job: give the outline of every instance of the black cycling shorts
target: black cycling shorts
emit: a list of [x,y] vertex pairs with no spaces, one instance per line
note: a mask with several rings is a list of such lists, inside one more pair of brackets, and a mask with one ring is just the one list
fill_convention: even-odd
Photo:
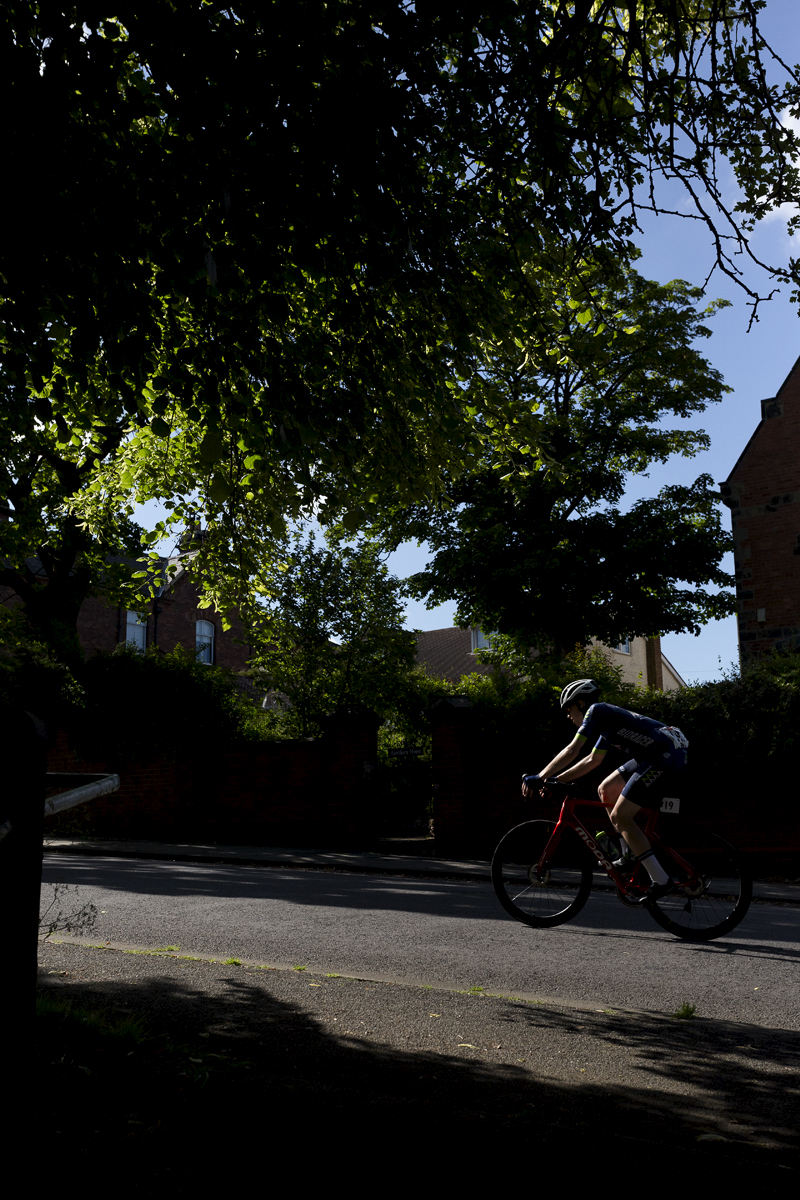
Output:
[[619,772],[627,781],[622,792],[622,796],[643,808],[660,810],[664,796],[680,796],[686,776],[686,769],[660,765],[645,761],[631,760],[619,768]]

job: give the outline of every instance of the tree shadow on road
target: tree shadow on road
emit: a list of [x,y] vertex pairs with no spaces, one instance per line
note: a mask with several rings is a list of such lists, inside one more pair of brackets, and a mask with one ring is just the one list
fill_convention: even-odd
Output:
[[[102,906],[97,889],[194,903],[197,916],[216,912],[216,902],[241,901],[240,918],[245,929],[257,923],[271,902],[303,908],[392,913],[504,922],[511,928],[516,924],[502,912],[490,884],[467,880],[413,879],[397,876],[374,876],[340,872],[201,864],[181,863],[52,855],[44,859],[43,877],[45,897],[54,882],[63,881],[82,889],[81,896]],[[569,928],[572,937],[644,937],[697,954],[741,954],[783,962],[800,958],[800,931],[791,908],[779,929],[766,930],[747,920],[725,941],[693,945],[677,941],[657,927],[650,916],[634,907],[624,907],[605,890],[596,894]],[[111,916],[97,925],[98,936],[126,942],[128,937]],[[783,909],[770,909],[775,919],[782,917]]]
[[[381,1162],[393,1185],[421,1170],[429,1187],[439,1180],[478,1186],[471,1174],[479,1162],[492,1163],[501,1149],[509,1171],[533,1178],[549,1161],[573,1181],[598,1181],[598,1163],[610,1164],[615,1173],[625,1160],[657,1157],[683,1172],[683,1185],[719,1178],[720,1159],[741,1178],[752,1172],[763,1193],[773,1178],[785,1189],[799,1163],[796,1144],[798,1035],[760,1029],[575,1012],[517,1002],[336,979],[317,982],[285,972],[258,972],[244,967],[132,956],[65,946],[48,949],[48,968],[55,962],[64,972],[41,975],[41,988],[81,1006],[141,1017],[152,1035],[129,1053],[65,1053],[51,1029],[42,1044],[43,1088],[58,1114],[50,1145],[85,1163],[136,1163],[114,1187],[118,1194],[157,1195],[193,1194],[220,1167],[241,1183],[291,1178],[325,1182]],[[421,1046],[418,1016],[432,1004],[458,1006],[458,1028],[466,1044],[461,1053]],[[576,1065],[574,1084],[547,1073],[554,1054],[597,1065],[598,1058],[634,1048],[638,1065],[627,1081],[597,1069],[584,1081]],[[509,1044],[544,1048],[519,1061],[505,1060],[485,1044],[487,1029],[506,1029]]]

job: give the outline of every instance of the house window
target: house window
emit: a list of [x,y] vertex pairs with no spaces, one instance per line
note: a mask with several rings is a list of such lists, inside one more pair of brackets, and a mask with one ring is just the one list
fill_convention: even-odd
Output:
[[129,646],[133,646],[141,653],[145,652],[147,640],[147,614],[143,612],[137,612],[133,610],[127,610],[126,631],[125,643]]
[[472,644],[471,649],[473,654],[476,650],[483,649],[490,649],[490,644],[491,634],[487,635],[480,628],[473,628],[471,631],[471,638]]
[[631,654],[630,641],[630,637],[620,642],[615,648],[618,652],[627,654]]
[[215,628],[212,622],[201,620],[196,622],[196,655],[198,663],[213,664],[214,660],[214,640]]

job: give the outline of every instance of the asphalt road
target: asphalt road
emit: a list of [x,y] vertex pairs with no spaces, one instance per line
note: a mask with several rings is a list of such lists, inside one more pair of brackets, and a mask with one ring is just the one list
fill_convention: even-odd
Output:
[[504,915],[487,883],[347,873],[57,855],[45,857],[43,899],[46,908],[57,880],[79,890],[62,896],[58,904],[66,913],[91,900],[100,911],[91,939],[150,948],[180,947],[180,952],[360,976],[368,979],[452,989],[484,988],[491,992],[600,1009],[629,1008],[669,1014],[686,1001],[695,1005],[702,1016],[788,1030],[800,1030],[800,1012],[796,976],[800,947],[800,910],[792,905],[755,904],[742,925],[728,937],[703,946],[680,942],[657,928],[647,913],[625,908],[611,895],[595,893],[575,922],[551,931],[532,930]]

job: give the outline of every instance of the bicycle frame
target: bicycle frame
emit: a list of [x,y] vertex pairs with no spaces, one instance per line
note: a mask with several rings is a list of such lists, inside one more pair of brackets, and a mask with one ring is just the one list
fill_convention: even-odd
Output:
[[[752,898],[752,879],[746,864],[728,840],[702,826],[678,821],[675,833],[683,852],[679,855],[657,832],[658,812],[646,809],[637,824],[656,851],[671,881],[663,896],[647,897],[651,885],[647,869],[637,861],[629,871],[627,862],[616,868],[587,826],[575,810],[601,808],[607,812],[613,806],[600,800],[582,799],[564,790],[557,822],[539,817],[519,823],[505,834],[496,847],[491,866],[492,885],[499,902],[509,915],[531,928],[546,929],[571,921],[582,909],[592,891],[594,862],[604,870],[623,905],[638,906],[641,901],[656,924],[679,939],[702,943],[731,932],[744,919]],[[660,812],[680,812],[680,804],[676,798],[664,798]]]
[[[606,857],[594,838],[575,813],[577,807],[601,808],[607,813],[612,806],[599,800],[587,800],[568,795],[564,799],[556,826],[537,864],[537,871],[543,871],[546,863],[553,854],[560,840],[564,828],[572,828],[606,872],[621,894],[637,897],[645,893],[652,881],[638,862],[631,876],[624,875]],[[667,846],[655,830],[659,814],[658,810],[641,809],[647,814],[642,831],[653,846]],[[670,847],[669,852],[671,860],[684,870],[687,878],[683,885],[690,887],[696,878],[697,871]],[[636,878],[641,874],[645,875],[645,883],[639,883]]]

